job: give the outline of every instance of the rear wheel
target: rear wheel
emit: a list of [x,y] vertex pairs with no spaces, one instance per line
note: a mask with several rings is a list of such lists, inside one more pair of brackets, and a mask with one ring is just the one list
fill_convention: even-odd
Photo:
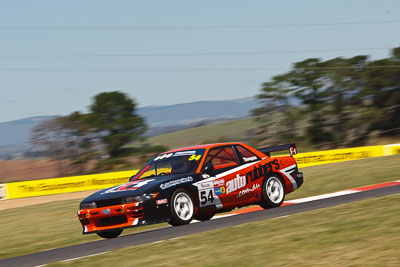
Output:
[[266,177],[263,182],[262,193],[262,199],[260,203],[260,206],[265,209],[277,207],[281,206],[284,200],[285,196],[285,191],[284,184],[281,178],[277,175],[273,175]]
[[182,189],[177,189],[173,194],[171,198],[170,213],[170,224],[174,226],[184,225],[185,224],[189,224],[192,220],[194,216],[194,202],[190,194],[186,190]]
[[121,234],[123,230],[121,229],[112,229],[114,230],[110,230],[98,232],[97,233],[100,237],[109,239],[111,238],[115,238],[119,236]]

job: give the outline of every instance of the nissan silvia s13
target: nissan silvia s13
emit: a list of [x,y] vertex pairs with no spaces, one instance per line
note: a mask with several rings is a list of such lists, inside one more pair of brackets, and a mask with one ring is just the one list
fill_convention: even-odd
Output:
[[[221,143],[196,146],[169,151],[158,155],[151,160],[131,178],[128,183],[101,190],[84,199],[80,204],[78,216],[83,228],[83,234],[95,233],[104,238],[114,238],[120,235],[124,228],[166,222],[174,226],[188,224],[194,219],[201,221],[210,220],[216,213],[223,212],[248,205],[258,204],[265,209],[279,207],[283,202],[286,194],[290,193],[300,187],[303,182],[303,174],[298,171],[297,165],[293,156],[296,152],[295,144],[285,145],[255,149],[243,143]],[[271,157],[270,152],[289,149],[290,156]]]

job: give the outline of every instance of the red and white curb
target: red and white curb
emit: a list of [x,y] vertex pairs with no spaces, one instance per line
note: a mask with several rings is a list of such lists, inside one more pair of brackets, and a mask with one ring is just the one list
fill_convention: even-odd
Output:
[[[314,201],[324,199],[340,196],[356,193],[367,191],[380,188],[393,186],[400,185],[400,180],[396,181],[388,182],[372,185],[355,188],[336,192],[309,197],[292,200],[286,201],[281,205],[284,206],[302,203]],[[252,212],[262,210],[264,209],[258,206],[254,206],[256,207],[251,207],[232,212],[228,214],[216,216],[213,218],[220,218],[225,217]]]

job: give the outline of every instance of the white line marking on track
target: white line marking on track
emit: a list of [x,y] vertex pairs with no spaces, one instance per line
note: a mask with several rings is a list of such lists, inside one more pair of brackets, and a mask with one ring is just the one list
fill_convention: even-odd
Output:
[[210,220],[212,220],[221,218],[228,217],[236,215],[237,214],[226,214],[222,215],[217,215]]
[[285,216],[275,217],[278,218],[283,218],[291,216],[289,215],[283,215]]
[[85,256],[73,258],[61,261],[62,262],[67,262],[76,260],[84,258],[89,257],[95,256],[107,253],[108,252],[100,252],[102,253],[98,253]]
[[168,239],[166,240],[176,240],[182,238],[180,237],[177,237]]
[[[226,217],[234,216],[238,214],[233,213],[231,214],[217,215],[210,219],[211,220],[218,219]],[[194,220],[190,222],[190,224],[197,223],[201,222],[202,221]]]
[[361,192],[357,190],[344,190],[338,192],[320,195],[309,197],[292,200],[288,201],[289,203],[293,203],[295,204],[307,202],[324,199],[329,198],[346,195]]

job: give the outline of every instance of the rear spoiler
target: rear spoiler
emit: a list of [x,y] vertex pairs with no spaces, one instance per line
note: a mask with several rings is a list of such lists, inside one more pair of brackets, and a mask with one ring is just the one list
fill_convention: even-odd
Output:
[[295,143],[291,143],[293,144],[288,144],[273,146],[256,149],[259,151],[265,154],[270,157],[270,153],[273,152],[285,150],[289,149],[290,156],[297,154],[297,151]]

